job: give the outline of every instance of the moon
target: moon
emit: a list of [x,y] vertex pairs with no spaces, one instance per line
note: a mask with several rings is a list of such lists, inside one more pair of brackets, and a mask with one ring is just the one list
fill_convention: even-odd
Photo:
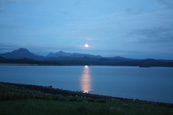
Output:
[[84,47],[88,48],[90,46],[87,44],[85,44]]

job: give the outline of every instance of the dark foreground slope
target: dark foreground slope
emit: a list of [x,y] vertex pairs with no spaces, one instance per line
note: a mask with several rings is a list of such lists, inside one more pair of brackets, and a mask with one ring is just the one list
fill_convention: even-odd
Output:
[[47,87],[32,85],[17,84],[9,83],[5,83],[1,82],[0,85],[0,114],[11,115],[46,115],[56,115],[54,114],[63,115],[97,115],[95,114],[102,115],[127,114],[143,114],[147,115],[152,114],[158,114],[169,115],[173,114],[173,106],[172,104],[160,103],[149,102],[137,100],[132,100],[128,99],[111,97],[98,95],[89,94],[85,94],[80,92],[75,92],[57,89],[52,88],[51,86]]

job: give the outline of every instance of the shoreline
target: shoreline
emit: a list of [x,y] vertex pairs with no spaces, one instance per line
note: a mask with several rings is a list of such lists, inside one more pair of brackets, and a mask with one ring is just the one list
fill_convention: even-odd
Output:
[[[4,64],[5,63],[0,63],[0,66],[86,66],[84,65],[46,65],[32,64],[21,64],[15,63],[17,64],[12,63],[8,63]],[[161,68],[159,67],[163,68],[161,67],[166,68],[173,68],[173,67],[165,66],[151,66],[147,67],[137,66],[131,66],[117,65],[87,65],[90,66],[103,66],[116,67],[137,67],[146,69],[149,68],[156,68],[154,67],[158,68],[156,67]]]
[[21,89],[36,91],[48,94],[58,95],[63,97],[67,96],[72,97],[79,97],[93,99],[103,99],[107,100],[124,101],[136,102],[145,103],[149,103],[156,104],[156,105],[168,107],[173,108],[173,103],[157,102],[153,101],[149,101],[137,99],[133,99],[118,97],[109,96],[94,94],[87,93],[83,93],[79,91],[73,91],[67,90],[56,88],[52,88],[52,86],[42,86],[38,85],[24,84],[13,83],[5,82],[0,82],[0,85],[10,86],[12,87],[23,88]]

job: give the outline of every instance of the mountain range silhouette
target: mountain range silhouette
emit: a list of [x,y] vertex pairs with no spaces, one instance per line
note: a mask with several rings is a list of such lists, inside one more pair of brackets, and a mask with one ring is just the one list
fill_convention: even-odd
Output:
[[56,53],[50,53],[46,56],[41,56],[33,53],[28,50],[29,49],[23,48],[19,48],[19,49],[9,52],[0,54],[0,63],[6,63],[28,64],[47,65],[99,65],[118,66],[136,66],[145,67],[156,66],[173,67],[173,60],[169,60],[147,59],[134,59],[126,58],[118,56],[114,57],[103,57],[99,55],[94,55],[78,53],[69,53],[62,51],[60,51]]

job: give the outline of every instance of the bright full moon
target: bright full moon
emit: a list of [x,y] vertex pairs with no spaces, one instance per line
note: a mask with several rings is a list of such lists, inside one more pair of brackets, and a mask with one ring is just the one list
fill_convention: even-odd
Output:
[[90,46],[87,44],[85,44],[84,47],[88,48]]

